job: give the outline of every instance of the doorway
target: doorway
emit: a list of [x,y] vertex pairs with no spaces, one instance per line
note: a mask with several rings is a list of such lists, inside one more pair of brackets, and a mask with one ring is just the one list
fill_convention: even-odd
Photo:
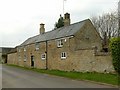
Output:
[[2,55],[2,59],[3,61],[2,62],[6,64],[7,62],[7,55]]
[[31,67],[34,67],[34,56],[31,56]]

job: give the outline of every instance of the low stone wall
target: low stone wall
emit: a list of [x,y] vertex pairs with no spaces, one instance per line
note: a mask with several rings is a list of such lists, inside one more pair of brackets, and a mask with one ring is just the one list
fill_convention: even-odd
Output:
[[[67,53],[67,58],[64,60],[59,59],[59,56],[57,56],[53,58],[50,60],[49,61],[49,69],[54,69],[66,71],[71,71],[86,72],[95,72],[106,73],[110,73],[108,72],[112,73],[115,72],[112,62],[112,58],[110,54],[103,53],[98,55],[95,54],[94,50],[79,50],[75,51],[69,51],[69,53]],[[50,55],[53,56],[55,55]]]
[[[81,72],[95,72],[106,73],[110,73],[108,72],[113,73],[115,72],[112,62],[112,58],[110,54],[110,53],[101,52],[97,53],[94,52],[94,50],[81,50],[83,51],[80,50],[78,51],[76,51],[76,56],[74,57],[77,57],[75,61],[76,62],[77,61],[76,65],[74,66],[76,66],[75,70]],[[80,53],[81,51],[81,55]]]
[[112,59],[111,55],[107,54],[109,55],[99,55],[97,56],[96,54],[95,58],[96,62],[95,60],[95,67],[94,65],[95,69],[94,67],[95,71],[102,72],[110,73],[108,72],[114,73],[115,71],[112,63]]
[[17,53],[10,53],[12,54],[8,54],[7,58],[8,56],[7,62],[8,64],[12,64],[17,65],[18,64]]

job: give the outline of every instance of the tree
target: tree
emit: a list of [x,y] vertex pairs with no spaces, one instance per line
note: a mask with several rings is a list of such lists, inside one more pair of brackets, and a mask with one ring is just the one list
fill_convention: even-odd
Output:
[[60,19],[59,17],[58,22],[55,23],[55,28],[59,28],[64,26],[64,21],[62,16],[60,14]]
[[120,0],[119,0],[118,5],[118,23],[119,21],[118,27],[119,25],[118,33],[118,37],[120,37]]
[[118,33],[118,16],[117,12],[111,12],[113,13],[108,13],[104,14],[101,16],[97,17],[95,16],[91,18],[92,21],[95,27],[98,31],[100,34],[103,39],[104,37],[105,32],[107,34],[107,38],[110,39],[112,37],[117,37]]

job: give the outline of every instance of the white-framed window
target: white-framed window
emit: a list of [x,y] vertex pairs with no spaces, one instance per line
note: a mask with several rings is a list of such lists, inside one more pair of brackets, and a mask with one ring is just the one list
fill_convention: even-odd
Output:
[[26,47],[24,47],[24,53],[26,51]]
[[36,42],[35,45],[35,49],[36,51],[40,49],[39,48],[40,44]]
[[21,49],[19,48],[18,52],[21,52]]
[[45,54],[41,54],[41,59],[44,60],[46,59],[46,54],[44,53]]
[[66,59],[67,57],[67,53],[66,52],[62,52],[61,55],[61,59]]
[[21,52],[21,48],[18,48],[18,52]]
[[24,56],[24,62],[28,61],[27,60],[27,56],[25,54]]
[[58,40],[57,41],[57,47],[62,47],[63,45],[63,41],[64,40],[60,39]]

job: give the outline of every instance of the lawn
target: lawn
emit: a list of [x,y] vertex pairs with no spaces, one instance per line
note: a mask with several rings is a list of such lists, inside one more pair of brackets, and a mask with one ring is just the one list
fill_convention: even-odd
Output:
[[21,66],[6,64],[9,66],[11,66],[23,69],[27,70],[31,70],[36,72],[49,74],[52,75],[60,76],[69,78],[73,79],[82,80],[87,80],[99,82],[104,83],[115,85],[118,85],[118,75],[116,74],[105,73],[107,74],[102,73],[90,72],[83,73],[81,72],[70,72],[55,70],[44,70],[33,68],[21,67]]

